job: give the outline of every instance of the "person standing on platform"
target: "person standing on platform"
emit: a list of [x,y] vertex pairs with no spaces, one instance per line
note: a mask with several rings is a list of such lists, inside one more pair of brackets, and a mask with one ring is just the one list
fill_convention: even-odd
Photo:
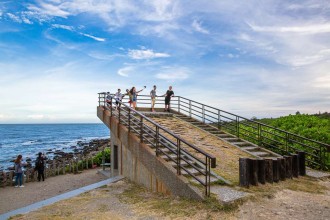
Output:
[[144,90],[145,87],[146,89],[146,86],[144,86],[144,88],[140,90],[138,91],[137,92],[135,87],[132,87],[131,91],[130,89],[130,92],[132,96],[133,109],[136,109],[137,97],[138,93],[139,93]]
[[116,103],[116,108],[120,107],[118,108],[120,108],[122,99],[124,95],[121,94],[121,89],[118,89],[117,94],[116,92],[114,99],[115,97]]
[[153,88],[154,89],[150,91],[151,103],[151,111],[154,112],[155,112],[154,107],[156,99],[156,95],[157,97],[156,92],[156,85],[154,85]]
[[162,96],[165,96],[165,107],[164,111],[166,112],[166,111],[170,112],[170,102],[172,97],[174,97],[174,93],[172,89],[172,86],[169,86],[169,90],[167,90],[167,92]]
[[106,95],[106,99],[107,107],[109,107],[110,108],[112,104],[112,98],[110,92],[107,92]]
[[35,163],[35,170],[39,171],[38,172],[38,181],[40,182],[42,177],[43,182],[45,178],[44,176],[45,160],[45,159],[41,152],[40,153],[39,151],[38,156]]
[[15,187],[20,187],[20,188],[24,187],[23,182],[23,166],[27,165],[25,164],[27,163],[23,163],[22,160],[23,159],[22,155],[18,155],[18,156],[15,161],[15,175],[16,173]]

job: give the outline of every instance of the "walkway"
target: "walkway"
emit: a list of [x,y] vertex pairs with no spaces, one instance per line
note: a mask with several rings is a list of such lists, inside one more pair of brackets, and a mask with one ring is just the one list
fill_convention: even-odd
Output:
[[102,186],[107,184],[116,182],[124,178],[124,177],[120,176],[116,176],[116,177],[111,178],[80,188],[60,195],[41,201],[27,206],[22,208],[17,209],[0,215],[0,220],[5,220],[12,216],[16,215],[21,214],[27,213],[40,208],[54,203],[62,200],[77,196],[78,195],[94,189]]

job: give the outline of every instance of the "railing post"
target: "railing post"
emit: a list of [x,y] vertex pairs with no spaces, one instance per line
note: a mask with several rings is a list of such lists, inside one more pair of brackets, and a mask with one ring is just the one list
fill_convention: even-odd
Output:
[[112,98],[111,96],[110,103],[110,114],[111,112],[110,116],[113,116],[112,105]]
[[236,135],[239,139],[240,134],[239,136],[239,118],[240,117],[236,116],[236,133],[237,133]]
[[209,159],[206,155],[205,159],[206,159],[205,163],[206,161],[206,168],[205,183],[205,195],[208,196],[210,195],[210,157]]
[[178,111],[180,114],[180,96],[178,96]]
[[118,119],[119,117],[118,121],[119,119],[119,125],[121,122],[121,112],[119,106],[118,109]]
[[288,151],[289,137],[289,133],[286,132],[286,139],[285,143],[286,141],[285,146],[285,150],[288,155]]
[[192,111],[191,106],[191,100],[189,100],[189,117],[191,117],[191,109]]
[[140,116],[140,141],[142,144],[143,140],[143,118],[144,117]]
[[158,150],[159,146],[159,128],[160,127],[156,126],[156,132],[155,139],[156,151],[156,155],[158,158],[159,154],[159,148]]
[[128,132],[132,131],[131,130],[131,125],[130,127],[131,121],[131,110],[129,107],[128,112]]
[[181,159],[181,143],[180,139],[177,139],[177,174],[180,175],[181,175],[181,164],[180,159],[181,161],[180,157]]
[[218,129],[221,130],[221,113],[219,109],[218,112]]
[[258,123],[258,144],[260,147],[262,143],[261,142],[262,138],[261,140],[261,124]]
[[205,122],[205,107],[206,106],[202,105],[202,118],[204,124]]

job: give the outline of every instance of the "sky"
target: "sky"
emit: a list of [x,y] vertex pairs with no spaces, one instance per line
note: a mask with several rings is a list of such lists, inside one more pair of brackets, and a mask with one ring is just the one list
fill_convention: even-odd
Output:
[[0,123],[76,123],[99,122],[96,116],[97,92],[110,91],[115,92],[117,88],[125,89],[135,86],[139,89],[146,85],[147,89],[141,93],[147,95],[155,83],[159,95],[165,93],[169,85],[173,86],[174,94],[181,96],[250,118],[275,117],[292,114],[298,111],[309,114],[330,111],[330,4],[328,0],[268,0],[264,1],[250,0],[241,1],[211,0],[49,0],[0,0]]

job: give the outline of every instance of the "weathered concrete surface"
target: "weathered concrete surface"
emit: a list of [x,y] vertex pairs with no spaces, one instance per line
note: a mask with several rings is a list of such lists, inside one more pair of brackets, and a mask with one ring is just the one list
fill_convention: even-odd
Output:
[[118,120],[114,117],[110,117],[110,111],[104,111],[103,107],[97,107],[97,116],[110,128],[111,134],[111,143],[112,153],[115,145],[118,146],[118,168],[119,174],[124,176],[135,182],[145,186],[152,191],[179,196],[201,200],[205,197],[197,188],[191,185],[185,177],[176,174],[176,170],[160,157],[156,157],[154,150],[150,149],[146,144],[140,142],[139,138],[136,135],[129,133],[126,127],[118,123]]

